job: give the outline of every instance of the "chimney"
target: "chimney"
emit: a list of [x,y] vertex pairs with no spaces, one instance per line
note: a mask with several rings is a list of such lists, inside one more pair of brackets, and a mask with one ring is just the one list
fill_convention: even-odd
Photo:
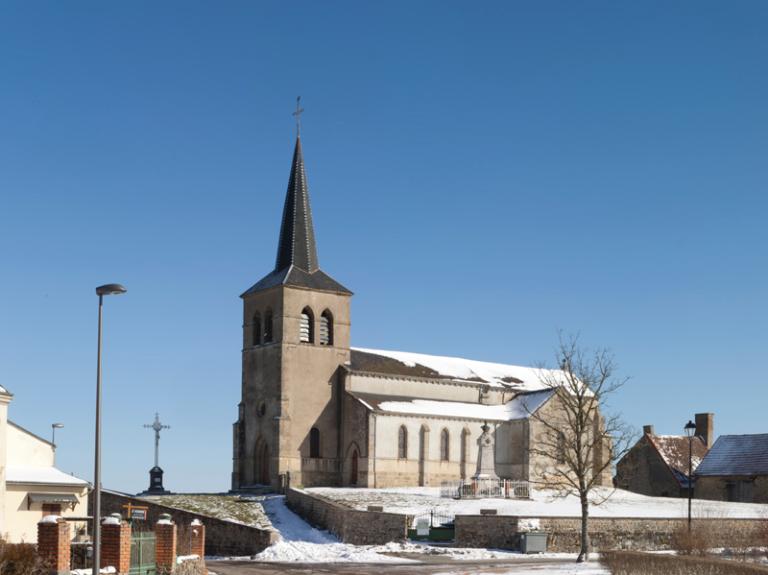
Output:
[[705,442],[707,449],[712,447],[714,436],[714,413],[697,413],[695,415],[696,435],[700,437]]
[[653,425],[644,425],[643,428],[643,433],[649,435],[654,435],[654,429]]

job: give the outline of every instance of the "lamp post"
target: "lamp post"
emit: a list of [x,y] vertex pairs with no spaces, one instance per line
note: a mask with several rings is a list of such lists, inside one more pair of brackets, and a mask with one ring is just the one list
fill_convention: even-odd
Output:
[[118,295],[126,293],[126,289],[121,284],[107,284],[95,288],[99,299],[98,308],[98,329],[97,362],[95,443],[94,485],[93,496],[93,567],[92,571],[93,575],[100,575],[100,548],[101,544],[100,519],[101,507],[100,503],[101,489],[101,359],[102,337],[102,318],[103,296],[108,295]]
[[689,455],[688,478],[688,531],[690,532],[691,528],[692,514],[691,515],[692,505],[693,484],[692,469],[692,439],[696,429],[696,425],[690,419],[686,425],[685,424],[684,430],[688,438],[689,446]]
[[55,445],[55,433],[56,429],[60,429],[64,427],[64,423],[53,423],[51,424],[52,430],[52,436],[51,443]]

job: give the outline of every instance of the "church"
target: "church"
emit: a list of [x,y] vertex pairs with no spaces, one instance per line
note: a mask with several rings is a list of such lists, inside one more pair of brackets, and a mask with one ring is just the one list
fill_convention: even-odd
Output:
[[[548,430],[530,414],[558,419],[558,391],[543,383],[541,369],[453,358],[351,347],[351,291],[322,270],[319,264],[301,141],[297,135],[285,201],[274,269],[243,293],[243,334],[241,399],[233,432],[232,490],[245,490],[266,484],[279,489],[289,483],[296,486],[438,486],[443,481],[470,478],[476,471],[479,439],[486,424],[494,439],[496,477],[534,482],[550,462],[529,454],[529,447]],[[607,449],[595,448],[594,460],[605,460]],[[610,472],[606,472],[602,484],[610,484]]]

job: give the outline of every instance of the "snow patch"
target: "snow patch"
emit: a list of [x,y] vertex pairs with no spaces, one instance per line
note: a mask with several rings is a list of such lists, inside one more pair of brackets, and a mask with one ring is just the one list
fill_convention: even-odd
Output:
[[329,532],[313,528],[285,506],[284,496],[264,496],[262,504],[274,527],[280,535],[280,540],[252,558],[257,561],[280,562],[330,563],[337,562],[367,562],[410,563],[412,560],[390,557],[379,554],[367,547],[342,543]]
[[407,401],[384,401],[379,404],[379,410],[388,412],[471,418],[488,421],[508,421],[527,418],[530,414],[535,412],[554,393],[551,389],[536,393],[520,395],[505,404],[497,405],[486,405],[471,403],[418,399]]
[[55,523],[53,524],[58,523],[58,521],[61,517],[57,515],[46,515],[38,522],[41,523],[46,524]]
[[534,391],[548,388],[544,381],[558,381],[561,385],[567,382],[565,373],[560,370],[551,370],[472,360],[461,358],[420,354],[416,353],[360,348],[353,348],[358,351],[386,357],[396,360],[408,367],[414,367],[418,364],[437,372],[442,376],[458,380],[481,381],[496,387],[504,387],[516,389],[522,391]]

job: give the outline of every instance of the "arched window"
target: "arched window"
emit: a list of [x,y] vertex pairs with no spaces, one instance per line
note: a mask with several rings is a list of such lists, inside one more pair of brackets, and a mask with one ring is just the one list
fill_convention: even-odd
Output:
[[263,342],[266,343],[271,343],[273,340],[273,317],[272,310],[268,309],[265,313],[264,320],[264,328],[263,335],[264,333]]
[[258,312],[256,312],[253,317],[252,328],[252,345],[256,346],[261,344],[262,330],[261,314]]
[[314,343],[314,317],[311,308],[306,307],[301,311],[299,341],[303,343]]
[[556,460],[558,464],[562,464],[566,463],[566,435],[561,431],[557,431],[557,439]]
[[320,319],[319,336],[319,343],[322,345],[333,345],[333,317],[330,311],[326,309],[322,314]]
[[450,438],[448,429],[444,428],[441,433],[440,446],[440,455],[441,461],[449,461],[449,454],[450,456],[449,447],[449,438]]
[[310,429],[310,458],[320,458],[320,433],[318,428],[314,427]]
[[407,459],[408,454],[407,435],[408,435],[406,427],[403,425],[399,428],[398,437],[398,459]]

